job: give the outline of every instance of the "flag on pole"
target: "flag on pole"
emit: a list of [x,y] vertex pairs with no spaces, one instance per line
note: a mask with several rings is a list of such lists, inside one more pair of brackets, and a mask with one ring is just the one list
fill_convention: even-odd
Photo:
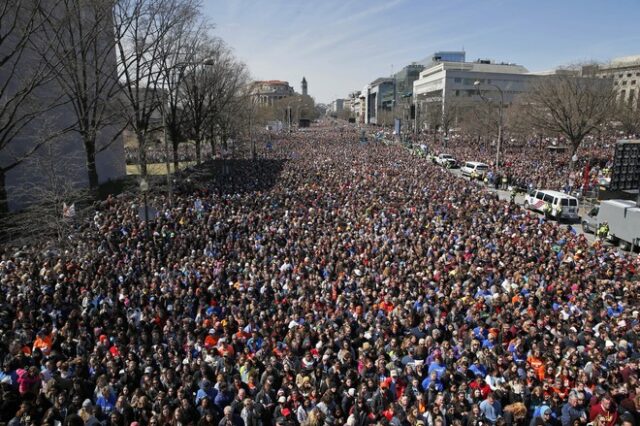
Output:
[[75,217],[76,212],[75,211],[75,202],[70,205],[65,204],[67,203],[63,203],[63,207],[62,212],[64,218],[71,218]]

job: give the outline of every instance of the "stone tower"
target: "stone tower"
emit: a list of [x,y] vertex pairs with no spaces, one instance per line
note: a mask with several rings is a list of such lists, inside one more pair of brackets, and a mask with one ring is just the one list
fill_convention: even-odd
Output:
[[303,75],[302,83],[301,81],[302,95],[304,96],[308,95],[308,88],[306,79]]

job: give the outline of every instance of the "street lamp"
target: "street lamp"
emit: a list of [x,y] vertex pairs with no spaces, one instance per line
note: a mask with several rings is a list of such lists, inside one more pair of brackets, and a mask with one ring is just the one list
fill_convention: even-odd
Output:
[[[503,118],[504,98],[504,94],[502,89],[498,85],[492,84],[486,84],[489,86],[493,87],[497,89],[500,95],[499,115],[498,132],[498,137],[496,155],[496,171],[499,170],[501,146],[502,142]],[[478,79],[474,83],[474,85],[477,89],[479,95],[485,102],[489,101],[481,94],[480,87],[481,83]]]
[[147,194],[149,190],[149,185],[146,179],[144,177],[140,180],[139,187],[139,188],[143,195],[144,205],[144,209],[145,225],[147,236],[148,238],[149,232],[149,220],[148,205],[148,201]]

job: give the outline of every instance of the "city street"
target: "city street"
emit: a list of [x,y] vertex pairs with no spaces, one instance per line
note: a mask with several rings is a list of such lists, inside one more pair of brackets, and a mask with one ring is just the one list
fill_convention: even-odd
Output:
[[[484,189],[497,194],[501,200],[510,202],[511,198],[511,192],[507,190],[496,189],[490,186],[482,185]],[[580,235],[584,235],[591,244],[595,241],[596,237],[593,233],[584,233],[580,223],[568,223],[565,225],[569,225]],[[463,176],[459,168],[448,170],[451,174],[461,179],[470,180],[468,177]],[[518,193],[515,198],[515,203],[520,206],[524,206],[525,194],[522,193]],[[591,206],[586,207],[584,206],[580,206],[580,215],[585,214],[587,210],[591,208]],[[627,252],[619,248],[617,249],[621,252]],[[536,213],[540,217],[544,216],[540,213]],[[607,243],[605,244],[609,245],[611,244]]]
[[[0,426],[640,426],[640,254],[617,247],[640,248],[640,199],[631,201],[640,186],[640,63],[638,29],[640,1],[521,2],[369,0],[278,1],[226,0],[4,0],[0,10]],[[531,191],[524,194],[488,186],[497,184]]]

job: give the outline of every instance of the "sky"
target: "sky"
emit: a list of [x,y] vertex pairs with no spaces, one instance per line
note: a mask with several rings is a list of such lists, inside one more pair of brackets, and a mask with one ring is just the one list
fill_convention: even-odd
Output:
[[247,64],[254,80],[286,80],[300,93],[302,76],[307,78],[310,94],[318,102],[327,103],[336,98],[343,98],[379,77],[388,76],[411,62],[422,60],[437,51],[465,49],[468,62],[479,58],[521,64],[531,71],[549,70],[559,66],[594,61],[608,61],[619,56],[640,55],[640,29],[637,18],[640,14],[640,0],[319,0],[203,0],[205,13],[214,25],[213,35],[223,38],[238,57]]

